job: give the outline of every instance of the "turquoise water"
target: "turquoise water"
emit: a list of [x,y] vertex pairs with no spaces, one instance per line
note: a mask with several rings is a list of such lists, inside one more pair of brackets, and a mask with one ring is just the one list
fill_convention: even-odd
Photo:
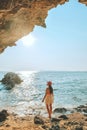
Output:
[[[60,107],[73,108],[79,105],[83,105],[87,104],[87,72],[68,72],[50,71],[37,72],[35,71],[22,71],[20,72],[14,72],[16,73],[20,76],[23,81],[20,85],[16,85],[12,90],[5,90],[4,86],[0,83],[0,110],[5,109],[6,109],[11,112],[14,112],[18,114],[24,114],[26,115],[27,113],[31,114],[45,112],[45,104],[41,102],[44,95],[46,86],[46,82],[50,80],[53,82],[54,96],[54,102],[53,107],[54,109]],[[3,76],[8,72],[0,72],[0,81],[3,77]]]

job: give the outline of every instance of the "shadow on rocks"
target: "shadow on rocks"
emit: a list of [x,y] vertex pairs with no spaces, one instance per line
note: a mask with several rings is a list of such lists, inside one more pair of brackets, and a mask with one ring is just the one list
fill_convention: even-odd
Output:
[[7,110],[2,110],[0,113],[0,122],[2,122],[6,120],[8,115],[9,115],[7,112]]

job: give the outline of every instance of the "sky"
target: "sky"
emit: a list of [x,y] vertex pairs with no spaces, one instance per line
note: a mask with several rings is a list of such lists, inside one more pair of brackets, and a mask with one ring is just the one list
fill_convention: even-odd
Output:
[[62,5],[58,5],[57,7],[52,9],[48,12],[48,16],[45,21],[47,27],[45,28],[39,26],[35,26],[34,31],[31,33],[25,38],[20,39],[16,42],[17,46],[12,47],[8,47],[4,52],[5,53],[0,54],[0,71],[42,71],[46,70],[63,71],[87,71],[87,6],[78,2],[76,1],[78,0],[70,0],[70,1]]

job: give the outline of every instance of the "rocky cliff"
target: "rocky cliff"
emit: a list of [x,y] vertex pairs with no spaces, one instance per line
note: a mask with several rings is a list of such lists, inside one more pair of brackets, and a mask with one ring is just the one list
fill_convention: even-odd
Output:
[[[63,4],[69,0],[0,0],[0,53],[2,53],[6,47],[11,46],[17,45],[14,43],[19,39],[33,31],[35,25],[42,26],[42,27],[46,27],[45,20],[48,14],[48,10],[55,7],[60,4]],[[81,2],[85,4],[87,4],[87,0],[79,0],[79,2]]]

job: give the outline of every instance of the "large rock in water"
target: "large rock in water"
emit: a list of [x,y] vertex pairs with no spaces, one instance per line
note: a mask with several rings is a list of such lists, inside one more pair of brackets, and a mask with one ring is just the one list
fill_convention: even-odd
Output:
[[8,72],[5,76],[4,74],[4,78],[1,80],[2,84],[4,84],[6,88],[7,90],[8,88],[8,90],[13,88],[16,84],[20,84],[22,81],[20,77],[16,74],[12,72]]

